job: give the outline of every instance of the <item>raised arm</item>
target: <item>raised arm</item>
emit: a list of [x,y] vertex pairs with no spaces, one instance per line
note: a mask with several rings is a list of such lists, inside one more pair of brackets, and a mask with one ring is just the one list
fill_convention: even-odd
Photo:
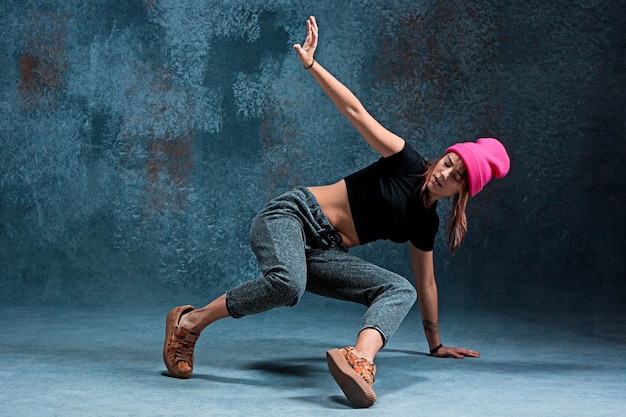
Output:
[[318,29],[314,16],[307,19],[307,36],[303,45],[298,44],[293,45],[302,63],[310,72],[338,109],[351,123],[371,147],[379,154],[384,157],[392,155],[402,150],[404,146],[404,140],[387,129],[370,115],[355,95],[314,59],[314,55],[318,40]]
[[471,357],[478,357],[479,353],[468,349],[452,347],[442,346],[440,337],[438,319],[438,292],[434,272],[433,251],[423,251],[410,244],[410,251],[411,261],[416,283],[416,288],[418,295],[419,306],[426,338],[428,342],[429,348],[433,356],[442,357],[447,357],[462,358],[466,356]]

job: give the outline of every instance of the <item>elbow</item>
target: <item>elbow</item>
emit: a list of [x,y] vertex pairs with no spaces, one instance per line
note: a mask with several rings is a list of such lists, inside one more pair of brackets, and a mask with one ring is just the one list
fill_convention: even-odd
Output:
[[432,291],[437,291],[437,285],[435,280],[433,276],[432,278],[430,278],[418,281],[417,286],[417,291],[421,294]]
[[363,105],[357,100],[353,101],[355,102],[347,103],[344,109],[343,114],[350,120],[358,120],[362,118],[365,113],[365,109]]

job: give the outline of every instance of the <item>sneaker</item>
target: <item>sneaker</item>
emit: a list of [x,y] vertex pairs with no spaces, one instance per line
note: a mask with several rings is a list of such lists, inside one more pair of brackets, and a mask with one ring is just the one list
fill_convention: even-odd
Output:
[[193,352],[195,345],[200,333],[187,329],[177,327],[182,315],[194,310],[194,307],[190,305],[176,307],[169,311],[166,320],[166,331],[163,352],[163,358],[166,366],[171,376],[184,379],[190,378],[193,370],[194,357]]
[[376,367],[374,363],[359,357],[353,353],[354,347],[346,347],[341,349],[333,349],[326,353],[329,370],[331,374],[352,405],[357,408],[366,408],[372,406],[377,399],[372,387],[375,379]]

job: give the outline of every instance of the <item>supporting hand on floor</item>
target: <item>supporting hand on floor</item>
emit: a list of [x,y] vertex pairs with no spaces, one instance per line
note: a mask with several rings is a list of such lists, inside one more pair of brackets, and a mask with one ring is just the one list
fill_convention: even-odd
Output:
[[480,356],[479,352],[478,352],[463,348],[442,346],[431,352],[431,356],[440,357],[444,358],[447,357],[462,359],[465,357],[478,357]]

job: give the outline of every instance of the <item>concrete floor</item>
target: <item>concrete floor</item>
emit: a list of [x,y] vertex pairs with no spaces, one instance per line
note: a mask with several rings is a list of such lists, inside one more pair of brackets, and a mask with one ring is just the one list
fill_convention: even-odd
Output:
[[68,307],[3,307],[0,322],[2,337],[0,363],[0,416],[326,416],[362,414],[381,416],[621,416],[626,415],[626,331],[622,320],[607,321],[603,318],[562,320],[470,312],[442,312],[441,324],[444,342],[481,351],[481,358],[460,360],[431,358],[425,354],[426,347],[417,310],[412,311],[386,349],[377,356],[378,375],[375,387],[379,401],[369,410],[353,410],[326,370],[325,350],[351,344],[363,307],[307,295],[299,305],[239,320],[225,319],[206,330],[198,341],[194,378],[182,381],[165,376],[161,357],[165,315],[170,306],[131,309]]

